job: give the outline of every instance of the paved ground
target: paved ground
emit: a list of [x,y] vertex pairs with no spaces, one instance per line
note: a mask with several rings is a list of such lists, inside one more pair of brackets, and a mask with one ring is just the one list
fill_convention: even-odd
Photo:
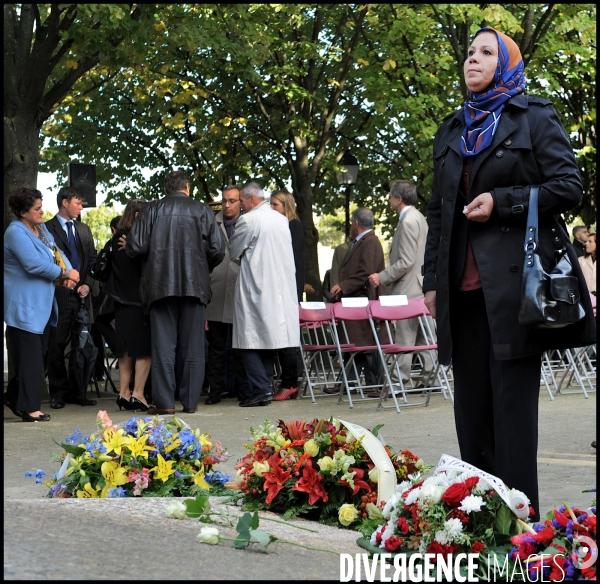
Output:
[[[72,500],[45,500],[46,488],[23,476],[27,470],[42,468],[50,475],[59,467],[50,457],[62,450],[52,440],[62,441],[78,426],[85,432],[94,429],[97,409],[105,409],[116,423],[125,420],[132,414],[118,411],[114,394],[103,393],[96,407],[68,405],[62,410],[51,410],[46,402],[42,408],[53,416],[49,423],[25,424],[4,408],[4,579],[92,579],[108,580],[141,579],[226,580],[230,579],[267,580],[339,580],[339,558],[335,555],[282,545],[266,554],[258,551],[234,550],[230,545],[208,546],[197,542],[198,522],[191,519],[179,521],[165,517],[166,499]],[[454,426],[452,404],[435,394],[429,407],[405,408],[400,415],[391,410],[376,412],[374,403],[359,403],[351,411],[345,403],[337,407],[334,397],[321,398],[316,405],[307,400],[274,402],[269,407],[239,408],[235,400],[226,400],[215,406],[201,405],[197,414],[180,414],[192,428],[198,427],[229,447],[230,458],[220,469],[233,474],[236,461],[246,453],[242,443],[250,441],[249,427],[260,423],[267,417],[272,421],[334,416],[370,428],[383,422],[382,435],[396,449],[408,448],[428,463],[436,464],[441,454],[459,455]],[[538,460],[542,514],[564,500],[576,506],[589,507],[596,494],[581,491],[596,485],[596,452],[589,444],[596,438],[596,395],[561,395],[551,402],[545,389],[540,392],[540,444]],[[355,544],[357,533],[304,521],[296,523],[315,529],[317,533],[296,530],[263,520],[261,527],[277,536],[308,545],[353,554],[362,551]]]

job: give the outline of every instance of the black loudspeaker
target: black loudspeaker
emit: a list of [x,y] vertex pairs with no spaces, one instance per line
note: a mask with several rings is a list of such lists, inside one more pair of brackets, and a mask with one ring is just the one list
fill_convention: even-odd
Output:
[[91,164],[69,163],[68,171],[69,179],[69,186],[73,187],[79,190],[85,196],[84,204],[84,208],[96,207],[96,166]]

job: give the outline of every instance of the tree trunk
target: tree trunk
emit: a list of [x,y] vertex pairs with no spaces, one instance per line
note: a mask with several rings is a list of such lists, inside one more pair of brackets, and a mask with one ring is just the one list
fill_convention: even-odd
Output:
[[319,234],[314,224],[312,211],[313,201],[313,194],[311,184],[307,175],[299,176],[296,174],[297,180],[293,190],[295,192],[297,204],[297,212],[303,227],[305,240],[306,252],[306,263],[305,282],[313,286],[315,293],[314,295],[306,295],[308,300],[318,301],[323,299],[321,287],[321,281],[319,269],[318,252],[318,246]]
[[37,188],[37,180],[39,157],[39,141],[40,129],[35,122],[34,115],[20,112],[13,117],[4,116],[4,163],[5,167],[4,174],[4,231],[14,217],[8,205],[8,195],[14,188],[19,187]]

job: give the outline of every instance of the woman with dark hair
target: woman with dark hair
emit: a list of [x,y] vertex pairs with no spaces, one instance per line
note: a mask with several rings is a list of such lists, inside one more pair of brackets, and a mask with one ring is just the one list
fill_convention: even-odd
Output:
[[49,327],[56,326],[58,319],[58,308],[54,295],[55,283],[73,289],[79,281],[79,273],[71,267],[67,259],[63,257],[66,267],[60,267],[55,260],[55,241],[43,223],[42,195],[40,191],[27,188],[16,188],[9,194],[8,203],[16,218],[8,227],[4,236],[4,317],[7,341],[10,346],[14,375],[9,382],[3,403],[26,422],[49,421],[51,416],[40,411],[44,376],[44,360],[48,345]]
[[[117,399],[119,409],[147,411],[148,407],[144,395],[144,388],[151,368],[151,346],[149,318],[144,314],[139,290],[142,273],[142,258],[129,258],[124,249],[118,250],[118,244],[120,237],[128,234],[135,219],[146,202],[142,200],[132,199],[127,205],[112,240],[111,255],[111,273],[105,287],[105,293],[114,300],[116,337],[117,342],[116,353],[118,358],[120,394]],[[134,388],[131,394],[130,387],[134,359],[135,365]]]
[[511,38],[489,26],[478,30],[464,60],[464,76],[468,91],[464,107],[443,121],[434,139],[434,181],[427,213],[429,229],[423,267],[425,303],[437,323],[439,358],[443,365],[453,364],[455,401],[454,412],[461,459],[502,479],[509,487],[523,491],[530,500],[535,522],[539,517],[537,458],[541,354],[546,350],[580,346],[594,343],[595,328],[588,294],[580,294],[588,315],[576,324],[553,330],[534,329],[519,324],[522,273],[525,256],[524,246],[530,186],[539,186],[539,246],[536,250],[546,271],[553,267],[556,246],[566,248],[574,269],[584,280],[560,214],[576,206],[582,198],[582,184],[570,141],[550,101],[525,95],[524,65],[519,48]]

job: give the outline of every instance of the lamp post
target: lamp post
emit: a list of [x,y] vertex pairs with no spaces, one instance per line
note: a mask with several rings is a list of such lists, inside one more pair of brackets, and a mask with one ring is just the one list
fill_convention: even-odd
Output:
[[345,230],[346,240],[349,236],[350,220],[349,205],[350,207],[350,195],[353,187],[356,183],[359,169],[359,165],[357,160],[353,155],[346,151],[338,164],[345,169],[342,171],[336,171],[337,182],[341,185],[346,185],[345,202]]

